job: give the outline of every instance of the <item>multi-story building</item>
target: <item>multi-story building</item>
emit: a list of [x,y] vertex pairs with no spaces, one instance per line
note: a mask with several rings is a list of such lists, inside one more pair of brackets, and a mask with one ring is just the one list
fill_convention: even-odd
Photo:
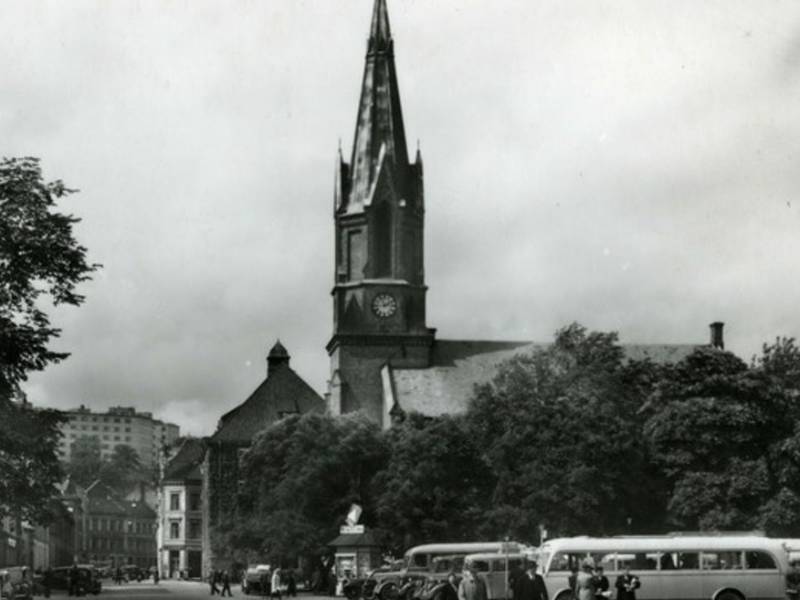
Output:
[[109,565],[113,567],[131,564],[144,568],[150,568],[156,564],[156,530],[157,516],[154,510],[147,505],[143,498],[137,501],[126,500],[117,495],[115,491],[100,481],[96,481],[87,488],[88,501],[87,522],[87,553],[91,562]]
[[106,412],[94,412],[82,405],[78,408],[65,413],[69,419],[60,427],[63,435],[59,448],[62,460],[69,461],[73,445],[80,437],[91,437],[99,440],[102,457],[109,457],[116,446],[127,445],[136,450],[142,465],[157,465],[162,454],[163,448],[175,442],[179,435],[179,427],[171,423],[166,423],[154,418],[150,412],[138,412],[132,407],[112,407]]
[[202,505],[202,478],[201,467],[205,450],[202,440],[188,438],[181,445],[173,457],[166,463],[159,489],[159,506],[157,542],[159,553],[159,570],[164,577],[179,578],[198,578],[202,576],[202,539],[204,527]]

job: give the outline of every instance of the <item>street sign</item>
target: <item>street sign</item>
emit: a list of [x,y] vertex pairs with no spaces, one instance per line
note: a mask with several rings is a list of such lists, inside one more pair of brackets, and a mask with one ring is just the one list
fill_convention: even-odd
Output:
[[357,525],[344,525],[340,527],[340,534],[363,534],[365,531],[365,527],[362,523]]

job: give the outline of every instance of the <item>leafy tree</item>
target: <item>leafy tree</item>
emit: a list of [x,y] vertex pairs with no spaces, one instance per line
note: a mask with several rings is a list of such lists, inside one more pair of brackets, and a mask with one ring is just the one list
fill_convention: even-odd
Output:
[[56,484],[60,481],[62,474],[57,458],[58,444],[61,435],[59,425],[63,420],[62,414],[53,410],[37,410],[26,404],[0,400],[0,518],[10,515],[39,523],[46,524],[53,515],[53,505],[48,500],[57,494]]
[[778,479],[776,458],[781,448],[791,453],[785,442],[793,433],[793,423],[786,418],[787,397],[777,378],[772,385],[767,372],[777,364],[766,354],[767,365],[750,367],[732,354],[712,348],[700,348],[672,368],[657,386],[645,409],[649,416],[643,430],[654,452],[654,457],[670,481],[671,490],[668,508],[671,522],[678,527],[704,530],[757,528],[774,519],[789,506],[797,505],[797,497],[788,490],[779,497],[775,496]]
[[393,534],[390,544],[398,551],[423,542],[475,539],[476,525],[487,508],[486,504],[494,485],[494,479],[463,417],[455,416],[443,416],[431,419],[412,413],[403,422],[387,432],[390,457],[387,468],[376,477],[376,486],[380,490],[377,502],[377,513],[381,528]]
[[147,481],[148,475],[142,468],[138,455],[135,449],[127,445],[117,445],[114,449],[109,459],[103,463],[99,473],[99,478],[105,483],[116,490],[125,491],[132,485],[140,481]]
[[659,482],[648,465],[647,450],[641,439],[641,418],[637,415],[657,371],[651,363],[628,363],[614,333],[589,332],[576,323],[557,332],[552,345],[502,363],[492,383],[477,387],[466,417],[497,479],[484,530],[494,537],[508,535],[520,539],[537,540],[537,527],[543,523],[552,533],[567,534],[580,533],[605,534],[628,531],[634,522],[637,528],[652,529],[659,516]]
[[230,551],[230,558],[244,561],[246,555],[274,558],[313,557],[327,554],[327,545],[336,535],[352,502],[364,507],[364,521],[374,521],[374,496],[372,484],[375,473],[381,469],[386,459],[386,450],[378,427],[359,414],[334,418],[314,413],[282,419],[259,434],[243,460],[243,485],[240,491],[239,512],[234,522],[225,524],[216,531],[215,535],[222,548],[237,549],[239,553]]
[[80,282],[86,281],[98,265],[86,263],[86,249],[73,238],[72,226],[80,220],[54,211],[56,200],[73,192],[60,181],[44,182],[38,160],[33,158],[0,159],[0,288],[0,399],[10,399],[20,382],[26,380],[28,372],[42,370],[46,365],[65,359],[69,354],[51,350],[48,345],[60,332],[51,325],[48,315],[39,305],[39,301],[46,299],[56,305],[63,304],[80,305],[85,298],[74,290]]
[[104,462],[101,456],[100,440],[97,437],[83,436],[76,439],[72,445],[69,463],[64,468],[75,483],[83,487],[86,487],[99,478]]
[[0,487],[2,502],[0,510],[38,520],[47,518],[49,493],[62,476],[57,457],[58,425],[60,418],[55,411],[32,410],[20,402],[23,396],[19,386],[31,371],[41,370],[50,364],[64,359],[68,353],[52,351],[49,344],[59,333],[42,307],[42,303],[79,305],[84,299],[74,289],[99,266],[86,262],[86,249],[73,238],[72,227],[79,219],[54,211],[56,200],[72,192],[60,181],[44,182],[37,158],[7,158],[0,160]]

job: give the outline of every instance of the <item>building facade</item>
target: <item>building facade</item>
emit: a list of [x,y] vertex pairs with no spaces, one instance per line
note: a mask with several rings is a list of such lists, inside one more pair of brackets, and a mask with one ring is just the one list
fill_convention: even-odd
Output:
[[[333,334],[327,346],[330,359],[330,375],[327,400],[331,415],[361,410],[385,428],[411,411],[430,416],[465,411],[475,385],[489,381],[496,374],[499,363],[517,354],[528,353],[547,344],[525,341],[469,340],[442,340],[426,325],[426,284],[424,268],[424,219],[423,166],[419,148],[412,163],[408,157],[394,56],[394,45],[385,0],[374,0],[352,152],[348,163],[339,151],[334,194],[335,258],[333,297]],[[702,344],[622,344],[629,359],[648,358],[656,362],[676,362]],[[721,324],[712,325],[718,328],[721,345]]]
[[118,496],[115,491],[100,481],[96,481],[86,489],[88,498],[86,552],[90,561],[94,563],[114,567],[126,565],[136,565],[143,568],[149,568],[157,564],[156,529],[157,525],[157,514],[143,499],[131,501]]
[[204,441],[197,439],[186,439],[177,450],[174,456],[166,463],[159,489],[159,507],[157,540],[159,555],[159,570],[163,577],[178,578],[200,578],[202,574],[202,543],[204,527],[202,505],[202,480],[201,467],[205,451]]
[[179,426],[152,418],[152,412],[138,412],[132,407],[113,407],[104,412],[95,412],[82,405],[78,408],[65,413],[68,419],[61,427],[62,437],[59,449],[62,460],[69,461],[73,445],[79,438],[88,437],[97,439],[100,443],[101,455],[105,458],[109,457],[116,446],[125,445],[132,447],[136,451],[142,465],[158,465],[164,447],[174,443],[179,436]]
[[279,340],[269,352],[267,359],[267,377],[244,402],[221,417],[216,432],[206,440],[206,449],[201,469],[202,479],[203,540],[202,549],[203,571],[204,575],[213,566],[218,569],[228,561],[215,550],[214,533],[236,518],[237,500],[240,478],[240,465],[243,454],[252,444],[254,435],[286,416],[325,411],[325,402],[290,366],[290,355]]

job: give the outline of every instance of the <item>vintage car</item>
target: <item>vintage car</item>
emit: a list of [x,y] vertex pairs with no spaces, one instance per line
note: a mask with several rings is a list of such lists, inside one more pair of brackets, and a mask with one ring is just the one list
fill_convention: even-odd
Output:
[[121,568],[124,576],[127,581],[135,581],[140,582],[148,577],[148,573],[143,569],[136,565],[126,565]]
[[259,594],[263,595],[261,588],[262,577],[265,575],[268,582],[271,577],[271,567],[267,564],[260,564],[258,565],[250,565],[244,572],[242,579],[241,589],[244,594]]
[[75,566],[67,566],[57,567],[49,570],[45,576],[44,581],[45,586],[50,589],[70,591],[70,574],[73,568],[77,569],[78,578],[77,585],[77,590],[79,595],[84,595],[90,593],[96,595],[100,593],[102,588],[101,580],[96,576],[94,565],[89,564],[83,564]]
[[3,600],[31,600],[33,596],[34,587],[32,575],[28,567],[5,567],[0,570],[0,597]]

